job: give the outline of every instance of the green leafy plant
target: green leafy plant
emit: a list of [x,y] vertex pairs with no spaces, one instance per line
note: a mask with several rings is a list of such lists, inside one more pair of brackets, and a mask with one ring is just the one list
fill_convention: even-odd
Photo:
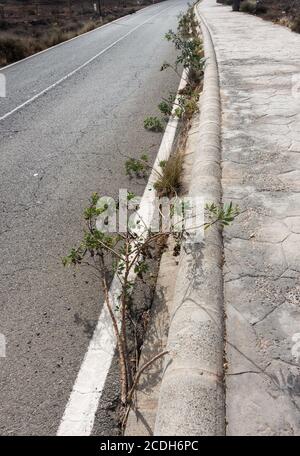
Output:
[[[78,246],[73,248],[62,260],[63,266],[87,266],[91,267],[99,279],[116,338],[120,372],[120,396],[122,411],[122,429],[124,429],[133,398],[134,393],[141,375],[153,362],[167,353],[165,350],[154,356],[149,362],[138,368],[140,352],[137,333],[144,316],[134,308],[131,296],[136,280],[143,280],[149,269],[149,263],[152,259],[153,253],[159,244],[165,246],[167,236],[173,236],[175,241],[174,255],[179,255],[181,245],[186,236],[184,228],[179,233],[171,223],[168,231],[152,232],[150,228],[139,224],[140,220],[137,207],[133,212],[136,217],[136,223],[127,222],[127,231],[120,233],[108,233],[97,228],[97,217],[109,215],[109,206],[100,202],[99,195],[95,192],[90,199],[89,205],[85,210],[83,214],[86,226],[82,239]],[[205,224],[206,229],[216,223],[225,226],[232,222],[238,213],[237,209],[231,204],[221,207],[214,204],[206,205],[209,218]],[[112,298],[109,292],[109,278],[113,269],[120,284],[120,291],[116,302]],[[133,193],[128,192],[127,199],[127,205],[136,197]],[[168,166],[169,160],[163,166],[164,171]],[[172,212],[176,211],[176,205],[172,205]],[[116,213],[120,211],[116,204]],[[127,209],[132,211],[132,207],[127,206]],[[143,227],[142,231],[136,227]]]
[[153,116],[149,116],[151,117],[147,117],[144,121],[144,128],[151,131],[158,132],[162,132],[164,128],[162,121],[157,117]]
[[188,94],[181,94],[178,98],[178,105],[175,109],[175,115],[179,118],[184,118],[188,120],[192,117],[194,113],[199,111],[198,104],[199,95],[198,91],[194,90],[193,90]]
[[175,101],[176,97],[177,96],[173,93],[170,93],[168,97],[167,98],[163,98],[161,102],[159,103],[158,107],[162,114],[163,114],[166,116],[170,116],[172,113],[173,105]]
[[138,178],[142,177],[145,178],[148,174],[149,168],[148,161],[148,157],[146,154],[142,154],[144,155],[141,155],[140,159],[129,158],[125,163],[126,174],[130,177],[134,176]]
[[181,35],[183,37],[188,39],[189,38],[193,35],[197,26],[197,22],[193,8],[191,5],[186,13],[181,13],[178,17],[178,31]]
[[168,98],[163,98],[161,103],[157,106],[165,116],[171,116],[176,117],[180,119],[190,119],[195,112],[199,112],[198,103],[199,95],[198,90],[194,89],[189,85],[187,85],[185,90],[182,90],[177,98],[176,98],[174,94],[170,94]]
[[240,213],[239,207],[231,202],[229,204],[225,204],[221,206],[219,206],[214,203],[210,203],[206,204],[205,209],[207,214],[208,220],[203,227],[207,230],[213,224],[218,223],[222,227],[229,226]]
[[[159,169],[155,169],[154,171],[157,177],[154,187],[158,195],[171,197],[178,194],[181,186],[181,179],[183,163],[183,152],[176,151],[175,153],[170,156],[168,160],[161,160],[159,164]],[[131,178],[134,176],[137,178],[144,178],[152,168],[148,163],[148,159],[147,155],[142,155],[140,159],[129,158],[125,163],[126,174]]]
[[162,114],[164,114],[166,116],[170,116],[172,112],[172,106],[169,105],[168,102],[167,102],[163,100],[159,103],[158,107]]
[[[203,50],[202,43],[199,37],[195,36],[190,39],[185,39],[179,34],[170,30],[165,36],[167,40],[173,42],[176,48],[179,52],[175,62],[175,68],[177,69],[180,64],[184,68],[189,69],[189,77],[193,76],[193,81],[198,82],[203,74],[205,59],[203,56]],[[164,68],[166,68],[166,64]]]
[[201,39],[199,37],[197,30],[197,23],[193,7],[189,7],[188,11],[184,14],[180,14],[178,25],[177,32],[170,30],[164,37],[169,41],[173,42],[178,53],[177,57],[174,64],[166,62],[161,66],[161,71],[171,67],[181,78],[178,68],[181,67],[188,69],[188,82],[191,84],[198,84],[203,76],[205,61],[203,47]]

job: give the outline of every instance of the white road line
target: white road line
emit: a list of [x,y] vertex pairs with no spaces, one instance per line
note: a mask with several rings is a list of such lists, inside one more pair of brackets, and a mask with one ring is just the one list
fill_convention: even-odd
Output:
[[[133,17],[133,14],[128,14],[119,18],[102,25],[91,30],[76,36],[70,39],[49,47],[41,51],[35,53],[29,56],[12,63],[0,68],[0,72],[6,70],[23,62],[30,59],[59,47],[64,45],[70,42],[81,38],[87,35],[91,34],[121,21]],[[143,8],[139,10],[134,14],[137,15],[143,12],[149,8],[154,8],[152,7],[157,6],[160,4],[154,4]]]
[[100,56],[130,35],[135,31],[160,14],[174,6],[172,5],[147,18],[146,20],[135,27],[101,51],[81,65],[45,89],[7,113],[0,117],[0,121],[1,121],[28,105],[60,84],[72,76],[76,73],[84,68]]
[[[91,434],[98,405],[100,399],[116,348],[116,341],[112,325],[105,302],[104,302],[97,325],[89,345],[88,349],[81,366],[59,427],[57,434],[59,436],[82,436]],[[166,128],[156,159],[140,204],[139,215],[148,227],[152,218],[155,205],[154,199],[155,195],[154,184],[157,179],[157,172],[160,162],[168,159],[172,149],[178,123],[178,119],[171,117]],[[110,299],[112,303],[117,303],[117,298],[120,294],[120,284],[116,275],[110,287]],[[186,73],[184,72],[179,85],[178,91],[184,87],[186,79]]]
[[81,34],[62,42],[42,50],[26,57],[17,61],[0,68],[0,72],[8,69],[26,61],[30,59],[32,59],[38,56],[54,49],[62,46],[68,43],[95,32],[100,30],[101,29],[105,28],[122,20],[129,17],[129,15],[125,16],[123,16],[119,18],[107,23]]

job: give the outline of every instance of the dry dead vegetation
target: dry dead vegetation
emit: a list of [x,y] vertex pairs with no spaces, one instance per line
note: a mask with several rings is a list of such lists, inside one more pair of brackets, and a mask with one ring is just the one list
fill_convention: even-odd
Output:
[[[254,14],[266,20],[288,27],[295,32],[300,33],[300,0],[241,0],[240,11],[247,13]],[[232,0],[217,0],[218,3],[222,3],[228,5],[232,5]]]
[[92,20],[72,31],[65,31],[57,25],[52,26],[45,36],[37,37],[20,37],[11,32],[1,33],[0,42],[0,65],[2,66],[19,60],[40,51],[70,39],[76,36],[89,31],[101,25],[101,20]]

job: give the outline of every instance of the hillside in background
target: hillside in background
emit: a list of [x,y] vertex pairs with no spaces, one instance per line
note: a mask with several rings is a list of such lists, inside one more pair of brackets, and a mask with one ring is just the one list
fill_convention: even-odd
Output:
[[300,20],[300,0],[261,0],[260,4],[264,7],[262,11],[258,10],[258,14],[266,19],[281,23],[283,25],[289,25],[289,23],[296,22]]
[[[300,33],[300,0],[241,0],[241,11],[259,16],[266,20],[272,21],[288,27],[294,31]],[[217,0],[217,3],[220,3],[228,5],[232,4],[232,0]]]

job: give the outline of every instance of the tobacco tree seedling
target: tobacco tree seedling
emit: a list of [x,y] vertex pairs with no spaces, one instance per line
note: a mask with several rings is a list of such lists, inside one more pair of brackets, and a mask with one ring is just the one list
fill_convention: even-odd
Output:
[[231,222],[233,222],[236,217],[240,214],[240,210],[238,205],[234,205],[231,201],[230,203],[219,206],[214,203],[210,203],[206,204],[205,209],[207,214],[208,220],[204,225],[204,229],[208,229],[211,225],[215,223],[219,223],[221,227],[229,226]]
[[[105,301],[104,305],[107,306],[116,340],[120,372],[120,397],[122,413],[122,429],[124,430],[127,418],[141,374],[155,361],[167,353],[167,350],[157,354],[147,363],[138,368],[140,349],[138,342],[137,329],[142,323],[143,315],[136,311],[133,305],[131,296],[135,283],[139,280],[143,280],[149,268],[149,263],[153,257],[157,245],[166,245],[166,239],[171,236],[175,241],[174,255],[178,255],[183,241],[188,234],[184,228],[184,216],[182,220],[183,229],[179,232],[171,222],[168,231],[152,232],[151,228],[144,226],[138,212],[137,206],[132,205],[136,195],[128,191],[126,207],[135,217],[135,224],[128,221],[126,231],[121,233],[109,233],[104,230],[104,224],[100,230],[97,221],[100,217],[101,221],[111,214],[111,208],[109,204],[102,202],[97,193],[92,194],[89,205],[85,210],[83,215],[86,225],[82,240],[77,247],[71,249],[68,255],[62,259],[63,266],[88,266],[93,269],[99,279],[100,285],[104,294]],[[216,223],[225,226],[232,222],[238,213],[237,209],[230,204],[221,208],[215,204],[207,205],[206,209],[209,214],[209,218],[204,225],[206,229]],[[114,271],[120,287],[119,294],[113,299],[109,291],[109,279]],[[116,203],[115,208],[117,217],[121,208]],[[175,204],[171,204],[170,212],[176,210]],[[162,226],[162,220],[158,226]],[[136,228],[142,226],[142,230]]]
[[168,97],[167,98],[163,98],[159,105],[158,106],[159,109],[162,113],[163,114],[168,117],[169,116],[172,114],[173,105],[175,101],[176,96],[174,93],[170,93]]

